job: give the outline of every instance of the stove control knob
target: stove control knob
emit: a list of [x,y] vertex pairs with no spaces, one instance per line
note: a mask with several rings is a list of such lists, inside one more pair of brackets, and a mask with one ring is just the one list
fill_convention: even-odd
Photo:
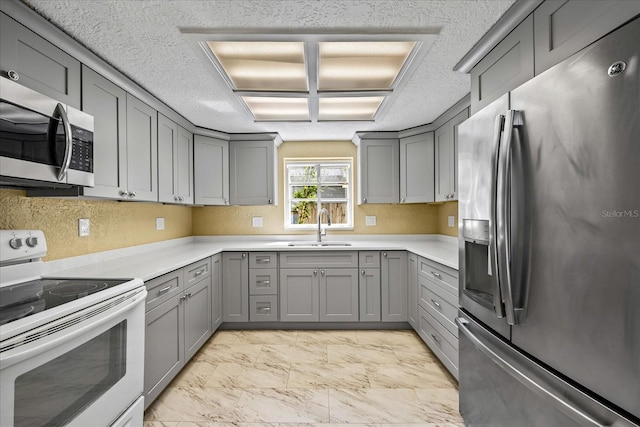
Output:
[[26,241],[26,245],[29,247],[33,248],[37,246],[38,245],[38,241],[37,237],[33,236],[29,237],[27,237]]
[[14,249],[18,249],[22,247],[22,239],[20,238],[12,238],[9,242],[10,247]]

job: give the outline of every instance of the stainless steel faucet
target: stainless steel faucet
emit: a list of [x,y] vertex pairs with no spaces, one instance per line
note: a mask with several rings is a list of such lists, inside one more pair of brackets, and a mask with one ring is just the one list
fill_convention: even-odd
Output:
[[317,220],[318,225],[317,236],[317,242],[320,243],[321,241],[322,234],[321,225],[321,218],[323,211],[326,215],[327,222],[327,226],[331,226],[331,220],[329,212],[326,208],[323,208],[319,210]]

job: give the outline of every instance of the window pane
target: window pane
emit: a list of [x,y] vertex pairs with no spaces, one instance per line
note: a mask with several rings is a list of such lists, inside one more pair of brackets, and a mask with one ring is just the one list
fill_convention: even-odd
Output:
[[323,166],[321,170],[321,177],[320,179],[322,183],[348,183],[348,174],[349,168],[345,165],[339,165],[337,166]]
[[348,187],[340,185],[342,186],[322,186],[322,190],[321,197],[323,201],[326,199],[346,199],[348,196]]
[[[331,219],[332,224],[348,224],[348,207],[347,202],[333,202],[331,203],[323,203],[322,207],[327,209],[330,213]],[[324,222],[324,214],[323,216],[323,224]]]
[[302,202],[292,203],[291,210],[291,224],[317,224],[317,205],[315,202],[303,201]]
[[307,183],[312,184],[317,183],[317,172],[315,166],[311,165],[291,166],[291,164],[288,168],[289,182],[292,184],[302,184]]

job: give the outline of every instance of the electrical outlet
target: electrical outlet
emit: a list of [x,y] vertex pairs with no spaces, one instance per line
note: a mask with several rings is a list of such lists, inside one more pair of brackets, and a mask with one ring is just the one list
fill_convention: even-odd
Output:
[[376,226],[376,216],[366,216],[366,226]]
[[263,218],[261,217],[252,217],[252,226],[255,228],[259,228],[263,227]]
[[455,217],[453,216],[448,216],[448,226],[450,227],[454,227],[455,225]]
[[159,217],[155,219],[156,223],[156,230],[164,230],[165,226],[164,218],[163,217]]
[[89,236],[90,232],[90,220],[88,219],[79,219],[78,222],[78,235],[81,237]]

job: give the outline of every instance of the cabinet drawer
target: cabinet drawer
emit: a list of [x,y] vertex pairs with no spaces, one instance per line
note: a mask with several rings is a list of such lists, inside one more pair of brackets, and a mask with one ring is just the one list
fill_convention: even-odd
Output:
[[418,267],[418,274],[426,278],[433,283],[441,287],[454,295],[458,295],[458,272],[455,270],[425,258],[419,256]]
[[449,333],[443,326],[421,307],[419,307],[419,334],[423,340],[456,378],[458,378],[458,339]]
[[430,284],[430,282],[423,279],[420,285],[420,290],[419,305],[435,318],[438,321],[452,334],[458,338],[458,332],[457,327],[454,322],[458,312],[457,305],[450,301],[454,296],[438,287]]
[[249,322],[265,321],[278,321],[278,295],[261,295],[259,296],[251,296],[250,299]]
[[273,268],[274,269],[249,269],[249,283],[250,295],[277,295],[278,291],[278,276],[277,269]]
[[189,287],[203,279],[211,275],[211,258],[207,258],[203,260],[189,265],[184,267],[185,283],[185,289]]
[[183,268],[153,279],[145,283],[146,288],[148,293],[146,299],[146,312],[154,308],[173,297],[173,296],[181,293],[183,286]]
[[359,268],[380,268],[380,251],[359,251]]
[[301,252],[280,252],[280,268],[287,268],[358,268],[358,251],[325,251],[321,252],[313,251],[305,251]]
[[253,252],[249,254],[249,268],[253,269],[258,268],[277,268],[277,252]]

